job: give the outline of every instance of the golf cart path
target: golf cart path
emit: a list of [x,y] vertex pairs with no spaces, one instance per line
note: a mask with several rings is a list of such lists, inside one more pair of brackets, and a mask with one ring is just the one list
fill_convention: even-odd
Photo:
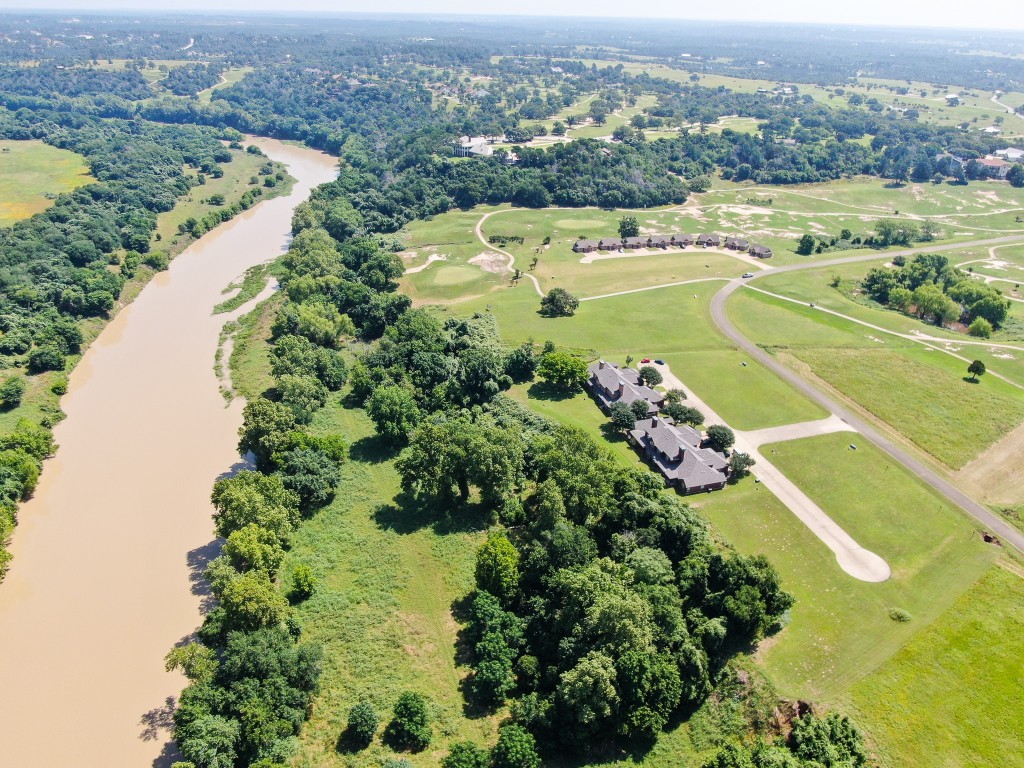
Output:
[[[862,547],[779,470],[758,452],[757,447],[768,440],[761,439],[767,434],[774,434],[773,442],[842,430],[853,431],[851,427],[837,419],[827,418],[822,420],[789,425],[746,433],[735,430],[737,449],[752,456],[757,462],[750,472],[768,489],[833,552],[841,569],[858,580],[869,582],[881,582],[887,580],[891,573],[889,566],[882,558]],[[652,364],[662,375],[665,387],[682,389],[687,392],[687,401],[705,415],[705,423],[727,423],[663,364]]]
[[[483,214],[475,226],[475,233],[479,241],[488,249],[499,253],[507,257],[509,261],[507,267],[511,272],[516,258],[511,253],[488,242],[484,236],[482,231],[482,227],[485,221],[492,216],[503,211],[493,211]],[[536,277],[526,272],[520,271],[521,276],[526,278],[532,282],[537,294],[542,297],[545,296]],[[510,210],[518,210],[516,209],[507,209]]]

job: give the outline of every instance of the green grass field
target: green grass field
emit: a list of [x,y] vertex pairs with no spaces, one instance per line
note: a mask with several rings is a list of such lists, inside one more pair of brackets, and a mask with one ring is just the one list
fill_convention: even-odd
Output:
[[1023,766],[1024,758],[1018,746],[1024,741],[1024,710],[1020,706],[1022,670],[1019,640],[1024,632],[1024,603],[1021,599],[1022,576],[994,567],[932,624],[911,639],[904,648],[870,676],[853,687],[845,699],[855,719],[870,731],[874,748],[886,768],[909,765],[940,768],[948,766]]
[[223,73],[221,82],[209,88],[199,92],[197,96],[200,103],[210,103],[214,97],[217,90],[227,87],[240,81],[249,73],[253,71],[253,67],[233,67],[228,69]]
[[1024,420],[1024,392],[992,376],[976,384],[965,382],[967,364],[953,357],[901,338],[885,335],[829,315],[749,291],[730,300],[730,312],[740,330],[755,341],[771,347],[785,361],[797,360],[809,366],[809,370],[950,468],[958,469]]
[[22,141],[2,140],[0,144],[0,226],[10,226],[16,221],[43,211],[51,205],[53,196],[66,192],[93,181],[84,158],[70,151],[55,148],[36,140]]

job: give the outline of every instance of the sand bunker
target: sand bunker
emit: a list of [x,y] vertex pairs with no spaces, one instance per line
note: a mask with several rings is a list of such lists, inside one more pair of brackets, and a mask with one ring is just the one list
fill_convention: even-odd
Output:
[[468,260],[468,263],[478,266],[485,272],[498,274],[509,271],[508,266],[508,257],[502,254],[491,251],[486,251]]

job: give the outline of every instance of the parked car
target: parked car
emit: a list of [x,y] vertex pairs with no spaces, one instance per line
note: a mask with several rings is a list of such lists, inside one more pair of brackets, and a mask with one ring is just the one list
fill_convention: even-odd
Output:
[[644,358],[639,361],[643,364],[646,364],[651,362],[651,359],[649,358]]
[[664,361],[660,359],[655,359],[654,362],[655,363],[658,365],[665,365]]
[[747,272],[742,275],[742,278],[751,278],[755,275],[751,272]]

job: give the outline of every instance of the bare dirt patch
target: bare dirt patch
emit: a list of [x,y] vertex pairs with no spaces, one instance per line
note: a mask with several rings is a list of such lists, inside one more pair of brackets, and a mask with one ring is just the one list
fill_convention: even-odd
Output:
[[1024,503],[1024,423],[995,443],[958,471],[954,476],[957,481],[965,490],[992,504],[1014,505]]
[[491,251],[486,251],[468,260],[468,263],[478,266],[485,272],[497,274],[508,271],[508,257],[502,254]]

